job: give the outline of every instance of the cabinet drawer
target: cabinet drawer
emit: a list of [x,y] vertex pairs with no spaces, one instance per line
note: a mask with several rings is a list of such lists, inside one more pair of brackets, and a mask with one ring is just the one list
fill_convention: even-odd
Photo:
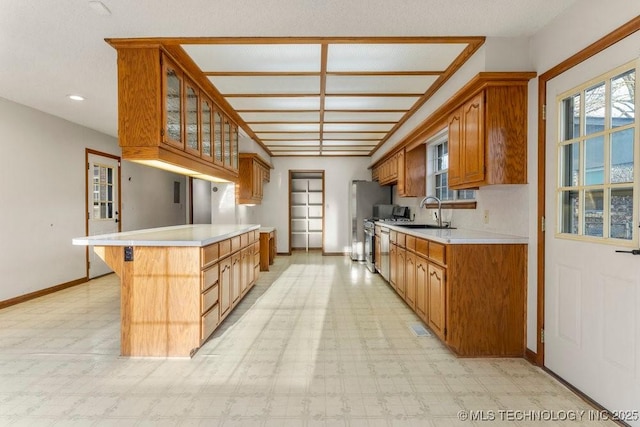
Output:
[[219,256],[219,247],[218,243],[214,243],[203,248],[202,251],[203,266],[206,266],[218,260]]
[[241,247],[241,236],[235,236],[230,239],[231,241],[231,251],[232,253],[238,251]]
[[396,241],[398,246],[402,247],[403,248],[405,247],[406,237],[406,235],[402,233],[397,233]]
[[413,236],[406,235],[406,247],[408,250],[415,251],[416,249],[416,241],[417,239]]
[[429,256],[428,254],[429,259],[442,264],[446,264],[445,255],[446,249],[445,245],[433,242],[429,242]]
[[231,250],[231,243],[230,239],[227,239],[220,242],[219,243],[219,258],[222,258],[230,254]]
[[426,240],[421,239],[417,238],[415,244],[415,251],[419,254],[425,256],[423,257],[428,257],[428,246],[429,242]]
[[212,306],[218,302],[219,296],[219,287],[217,283],[215,285],[207,290],[201,294],[201,312],[206,313]]
[[251,233],[253,233],[252,241],[255,242],[259,241],[259,236],[260,232],[259,230],[255,230]]
[[392,243],[396,243],[397,245],[397,237],[398,233],[395,231],[391,230],[389,234],[390,234],[390,242]]
[[[245,248],[249,243],[249,233],[245,233],[240,236],[241,242],[240,244],[242,248]],[[253,234],[251,231],[251,235],[253,236]]]
[[216,264],[202,272],[201,291],[204,291],[208,289],[212,286],[218,283],[219,279],[219,268],[218,264]]
[[213,332],[218,325],[219,321],[219,304],[216,304],[206,313],[201,317],[201,341],[203,341],[209,337]]

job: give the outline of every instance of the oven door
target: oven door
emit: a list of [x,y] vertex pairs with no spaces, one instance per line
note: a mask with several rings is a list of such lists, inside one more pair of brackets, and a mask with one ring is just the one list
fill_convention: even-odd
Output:
[[365,234],[364,251],[365,249],[365,260],[366,266],[370,271],[374,273],[376,272],[375,267],[375,232],[374,228],[365,228],[364,232]]

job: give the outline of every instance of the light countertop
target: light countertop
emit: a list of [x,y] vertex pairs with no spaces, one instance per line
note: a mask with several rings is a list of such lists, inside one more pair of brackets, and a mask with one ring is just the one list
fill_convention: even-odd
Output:
[[461,228],[447,229],[413,229],[404,227],[387,222],[378,222],[375,224],[413,236],[430,240],[446,244],[528,244],[528,238],[520,236],[465,229]]
[[275,231],[275,227],[260,227],[259,231],[261,232],[259,233],[269,233]]
[[133,231],[75,238],[71,240],[74,245],[105,246],[163,246],[202,247],[250,231],[259,229],[261,225],[255,224],[198,224],[194,225],[183,225],[146,229]]

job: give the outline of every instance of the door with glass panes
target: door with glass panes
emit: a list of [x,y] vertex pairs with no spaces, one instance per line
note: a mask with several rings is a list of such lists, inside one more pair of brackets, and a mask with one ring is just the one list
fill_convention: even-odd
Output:
[[544,315],[544,365],[549,369],[605,407],[612,410],[640,407],[640,380],[638,376],[640,356],[640,258],[624,252],[639,248],[638,222],[639,200],[638,194],[639,134],[635,112],[638,106],[635,84],[638,61],[632,60],[633,52],[615,47],[604,59],[600,54],[564,72],[547,83],[545,200],[546,208]]
[[[87,219],[87,235],[91,236],[118,232],[120,228],[119,183],[119,171],[120,165],[118,157],[87,151]],[[113,271],[93,252],[93,247],[88,247],[88,278],[94,278],[107,274]]]

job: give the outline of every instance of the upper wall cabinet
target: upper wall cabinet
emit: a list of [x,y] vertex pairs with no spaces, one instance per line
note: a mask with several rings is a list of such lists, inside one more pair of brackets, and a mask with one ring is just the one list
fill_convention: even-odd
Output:
[[402,141],[372,167],[372,179],[379,181],[381,185],[398,184],[398,195],[408,197],[420,197],[426,195],[426,141],[448,127],[448,169],[449,189],[477,188],[484,185],[501,184],[522,184],[527,182],[527,95],[528,81],[535,76],[535,72],[481,72],[417,127]]
[[118,53],[118,80],[119,138],[123,159],[140,162],[170,170],[174,172],[210,180],[224,180],[236,182],[238,178],[238,127],[228,115],[213,101],[215,94],[211,90],[189,74],[188,69],[173,58],[160,46],[127,46],[116,46]]
[[239,158],[239,169],[238,204],[260,204],[263,197],[263,182],[270,182],[270,169],[273,167],[255,153],[240,153],[235,157]]
[[527,182],[527,118],[527,86],[490,86],[472,96],[451,114],[448,121],[449,141],[449,187],[453,189],[473,188],[493,184],[523,184]]
[[425,188],[425,164],[426,160],[425,155],[425,147],[421,146],[409,151],[401,150],[384,161],[372,168],[372,180],[377,181],[382,185],[397,185],[397,191],[399,196],[404,197],[417,197],[424,196]]

